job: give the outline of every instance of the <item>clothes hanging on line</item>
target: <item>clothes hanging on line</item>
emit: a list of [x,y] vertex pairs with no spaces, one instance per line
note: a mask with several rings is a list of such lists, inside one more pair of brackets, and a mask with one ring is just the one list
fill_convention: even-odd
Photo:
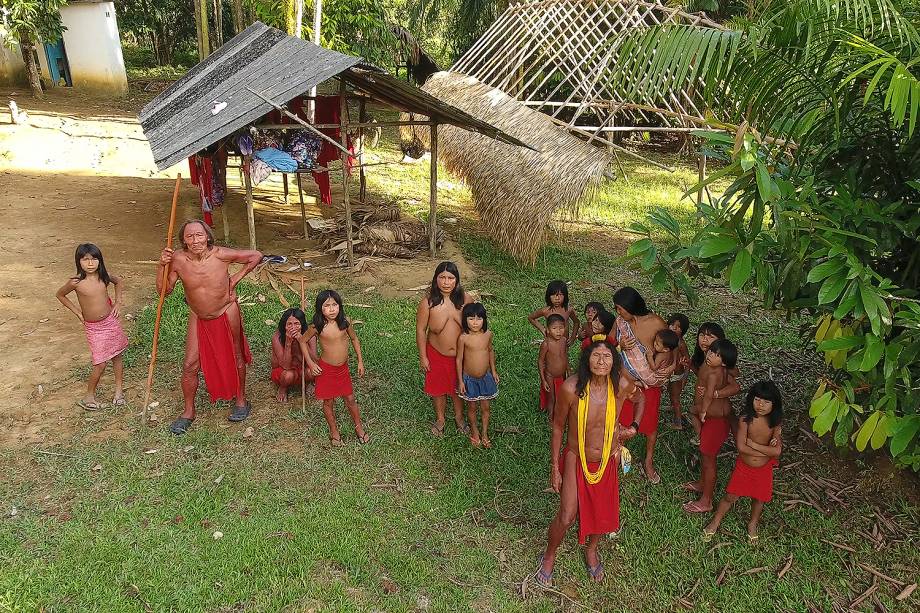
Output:
[[188,159],[192,184],[198,187],[201,208],[205,222],[213,226],[211,212],[216,208],[222,206],[226,193],[226,176],[227,154],[226,150],[221,144],[217,147],[199,152]]
[[[315,119],[315,124],[339,124],[340,120],[341,100],[337,94],[336,96],[317,96],[316,100]],[[332,205],[331,188],[328,170],[320,170],[312,173],[320,193],[322,205]],[[329,162],[340,159],[340,150],[324,139],[322,144],[322,148],[317,159],[317,164],[327,166]],[[344,171],[350,173],[352,163],[354,159],[354,148],[349,139],[346,147],[351,155],[346,158]],[[337,142],[341,142],[340,129],[336,127],[320,130],[324,134]]]
[[260,159],[254,157],[250,162],[248,172],[249,172],[252,185],[257,185],[268,177],[272,173],[272,168],[265,162]]
[[273,169],[285,172],[293,172],[297,170],[298,166],[297,161],[289,154],[279,149],[272,147],[267,148],[255,151],[254,157],[263,161]]
[[300,130],[294,132],[289,136],[285,150],[288,153],[296,160],[300,169],[312,169],[317,165],[317,161],[323,145],[323,139],[314,133],[307,130]]

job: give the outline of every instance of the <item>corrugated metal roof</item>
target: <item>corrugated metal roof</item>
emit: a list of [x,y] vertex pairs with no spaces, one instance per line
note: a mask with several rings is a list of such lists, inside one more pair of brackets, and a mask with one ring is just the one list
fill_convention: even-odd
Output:
[[[439,122],[453,124],[515,145],[528,146],[497,128],[437,99],[416,87],[363,62],[360,58],[342,54],[287,35],[260,22],[256,22],[229,41],[145,106],[139,115],[139,120],[150,145],[157,168],[165,169],[257,120],[274,108],[246,88],[251,88],[280,104],[284,104],[322,82],[342,73],[346,81],[376,98],[403,110],[428,116]],[[225,103],[225,107],[215,114],[211,110]]]

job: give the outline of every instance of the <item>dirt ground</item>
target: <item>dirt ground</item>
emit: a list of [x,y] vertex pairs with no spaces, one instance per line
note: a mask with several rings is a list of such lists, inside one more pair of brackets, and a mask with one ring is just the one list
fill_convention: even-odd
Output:
[[[25,91],[0,90],[0,185],[5,222],[0,229],[0,319],[0,426],[0,446],[17,448],[27,445],[49,445],[69,439],[82,427],[85,412],[73,404],[84,392],[84,380],[76,371],[89,365],[88,350],[81,324],[55,299],[55,292],[75,271],[73,253],[77,244],[91,241],[101,247],[108,269],[126,279],[126,313],[130,314],[155,299],[154,270],[164,242],[176,172],[189,173],[184,163],[159,173],[135,115],[152,94],[140,94],[123,101],[111,102],[82,96],[57,88],[43,101],[34,101]],[[302,237],[299,205],[294,198],[284,205],[280,179],[276,176],[257,187],[255,207],[258,247],[266,254],[306,253],[315,267],[333,262]],[[429,282],[434,260],[423,256],[415,260],[378,263],[353,278],[356,283],[375,285],[383,295],[408,295],[404,290]],[[244,200],[237,170],[228,170],[228,198],[222,210],[228,215],[232,244],[248,244]],[[177,224],[185,219],[201,217],[196,188],[183,179],[177,212]],[[143,374],[128,373],[126,390],[129,400],[142,405]],[[12,99],[29,115],[28,125],[13,125],[5,101]],[[316,186],[307,180],[304,184],[309,215],[324,214],[316,205]],[[442,254],[469,270],[455,246],[447,244]],[[222,237],[222,220],[215,213],[215,231]],[[311,285],[323,284],[323,274],[316,273]],[[333,202],[341,200],[333,185]]]

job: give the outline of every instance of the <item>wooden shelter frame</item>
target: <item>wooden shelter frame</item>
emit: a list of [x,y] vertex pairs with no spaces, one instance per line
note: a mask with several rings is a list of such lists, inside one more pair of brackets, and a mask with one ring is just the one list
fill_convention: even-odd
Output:
[[450,69],[502,90],[524,105],[548,114],[556,123],[589,141],[618,148],[611,135],[618,132],[643,131],[687,132],[706,123],[703,105],[691,87],[675,87],[657,99],[630,100],[615,88],[611,75],[616,69],[614,55],[628,32],[657,25],[678,24],[725,29],[702,14],[689,13],[666,5],[659,0],[526,0],[509,6],[480,38]]

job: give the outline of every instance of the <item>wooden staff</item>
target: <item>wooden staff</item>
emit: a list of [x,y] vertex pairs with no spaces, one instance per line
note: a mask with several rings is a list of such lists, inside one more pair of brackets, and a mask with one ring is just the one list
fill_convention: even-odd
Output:
[[[168,263],[164,268],[156,315],[153,337],[152,352],[149,366],[142,414],[145,422],[147,417],[147,410],[149,403],[154,373],[157,351],[158,339],[163,306],[167,288],[170,265]],[[166,240],[166,247],[171,249],[177,203],[181,181],[181,173],[179,173],[176,178],[174,191]]]
[[[302,412],[305,413],[305,357],[303,349],[301,347],[302,361],[301,377],[302,391]],[[305,305],[305,294],[304,290],[305,278],[301,275],[300,298],[300,307],[303,312]]]

